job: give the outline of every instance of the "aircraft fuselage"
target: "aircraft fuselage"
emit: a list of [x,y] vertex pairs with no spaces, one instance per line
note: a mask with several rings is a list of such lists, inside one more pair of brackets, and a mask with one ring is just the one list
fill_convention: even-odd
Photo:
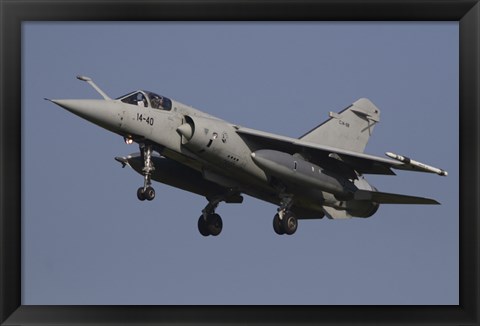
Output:
[[[299,139],[290,138],[253,130],[232,124],[174,100],[146,91],[135,91],[117,99],[111,99],[87,77],[78,77],[90,84],[103,96],[105,100],[51,100],[56,104],[83,118],[123,137],[127,144],[139,143],[141,153],[115,158],[124,165],[128,165],[144,177],[144,186],[138,189],[137,195],[140,200],[152,200],[156,194],[151,184],[153,180],[204,196],[209,202],[199,219],[198,226],[202,235],[219,235],[223,223],[214,210],[220,202],[235,203],[242,202],[241,194],[246,194],[280,206],[273,222],[275,231],[279,234],[294,234],[297,226],[296,215],[300,218],[321,218],[325,215],[332,218],[368,217],[374,214],[381,203],[409,203],[432,204],[434,200],[418,197],[381,193],[367,182],[362,173],[393,174],[390,168],[409,169],[446,175],[445,171],[388,152],[390,157],[397,158],[403,163],[362,154],[375,123],[379,121],[379,110],[368,99],[360,99],[350,107],[337,114],[331,113],[331,119]],[[339,138],[339,148],[331,147]],[[328,145],[317,145],[324,138]],[[157,151],[161,156],[152,155]]]

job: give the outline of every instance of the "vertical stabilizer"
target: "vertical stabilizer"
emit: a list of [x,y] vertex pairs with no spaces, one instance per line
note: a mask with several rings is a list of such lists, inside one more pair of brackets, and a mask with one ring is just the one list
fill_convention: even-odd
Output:
[[330,112],[329,119],[304,135],[300,139],[306,141],[312,142],[333,147],[359,152],[364,152],[367,143],[373,131],[375,124],[380,121],[380,110],[369,100],[365,98],[361,98],[339,113]]

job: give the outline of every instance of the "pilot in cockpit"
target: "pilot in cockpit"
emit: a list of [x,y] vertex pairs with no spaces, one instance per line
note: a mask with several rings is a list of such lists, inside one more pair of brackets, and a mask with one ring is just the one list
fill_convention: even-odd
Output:
[[136,101],[137,105],[143,107],[147,107],[147,101],[143,94],[141,93],[137,93],[137,97]]
[[155,95],[151,98],[151,102],[152,108],[162,109],[162,110],[164,109],[163,104],[163,98],[160,96]]

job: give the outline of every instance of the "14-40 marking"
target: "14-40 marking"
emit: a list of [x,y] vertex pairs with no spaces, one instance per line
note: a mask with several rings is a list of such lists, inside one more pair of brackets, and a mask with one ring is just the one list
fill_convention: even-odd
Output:
[[143,114],[137,113],[137,121],[143,121],[152,126],[153,126],[154,122],[154,118],[152,117],[143,117]]

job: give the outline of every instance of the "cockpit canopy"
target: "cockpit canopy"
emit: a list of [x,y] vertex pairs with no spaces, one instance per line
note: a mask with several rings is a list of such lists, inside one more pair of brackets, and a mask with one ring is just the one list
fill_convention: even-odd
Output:
[[167,111],[171,110],[172,104],[171,100],[167,98],[152,92],[141,90],[116,98],[123,102],[129,104],[144,107],[149,107],[155,109],[165,110]]

